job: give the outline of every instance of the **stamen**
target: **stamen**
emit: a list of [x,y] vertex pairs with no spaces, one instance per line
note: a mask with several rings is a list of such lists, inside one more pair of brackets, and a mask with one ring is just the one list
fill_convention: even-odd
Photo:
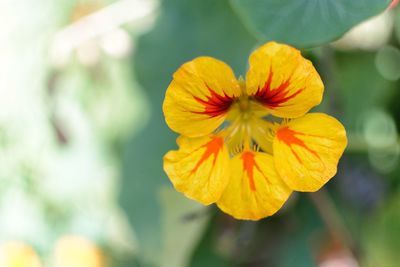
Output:
[[250,149],[250,129],[246,122],[243,120],[242,116],[237,116],[233,122],[224,130],[224,135],[225,141],[228,147],[228,149],[231,155],[237,154],[241,152],[245,149]]
[[288,118],[283,118],[282,123],[281,121],[281,126],[287,125],[292,119]]
[[276,134],[276,130],[274,128],[270,128],[268,129],[267,129],[266,133],[266,137],[268,140],[272,142]]
[[244,78],[241,76],[239,76],[238,81],[239,84],[242,92],[242,95],[246,95],[246,84]]
[[[245,93],[239,97],[233,105],[228,117],[227,124],[225,124],[226,128],[222,129],[218,134],[223,137],[231,156],[233,156],[244,151],[263,151],[268,153],[272,153],[272,144],[275,137],[277,129],[283,124],[286,124],[291,120],[287,119],[283,119],[280,123],[271,121],[266,118],[264,113],[259,110],[259,106],[255,105],[252,99]],[[240,82],[243,90],[245,90],[245,84],[242,79]]]
[[260,151],[260,148],[258,144],[257,143],[253,143],[253,151],[258,152]]

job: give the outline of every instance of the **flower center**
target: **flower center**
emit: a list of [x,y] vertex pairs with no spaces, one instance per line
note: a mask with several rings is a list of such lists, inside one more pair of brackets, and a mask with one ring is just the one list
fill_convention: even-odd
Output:
[[[260,105],[261,104],[244,93],[231,105],[227,119],[228,123],[225,129],[221,132],[225,138],[225,141],[232,155],[242,152],[244,150],[258,150],[261,145],[262,149],[269,151],[270,143],[272,143],[271,133],[271,129],[274,128],[272,123],[262,118],[269,114],[264,107]],[[264,143],[260,144],[260,142]]]
[[247,95],[243,95],[239,98],[238,102],[238,106],[240,110],[242,113],[246,113],[248,112],[250,108],[250,104],[251,104],[249,99]]

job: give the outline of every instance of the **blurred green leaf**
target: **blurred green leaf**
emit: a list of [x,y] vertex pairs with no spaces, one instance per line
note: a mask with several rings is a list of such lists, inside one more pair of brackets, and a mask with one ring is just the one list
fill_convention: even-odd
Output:
[[172,77],[173,72],[183,63],[198,56],[205,55],[212,56],[225,61],[232,66],[234,70],[244,72],[248,55],[255,42],[253,38],[242,25],[227,1],[199,0],[190,1],[182,0],[171,0],[163,2],[159,18],[151,32],[145,35],[139,40],[134,58],[136,76],[143,87],[151,109],[150,120],[146,127],[132,137],[126,148],[124,158],[124,177],[122,182],[121,203],[126,212],[137,234],[140,252],[143,261],[156,265],[161,254],[162,245],[166,242],[162,237],[165,236],[162,216],[166,216],[158,197],[160,187],[171,184],[163,171],[162,157],[168,150],[176,149],[175,140],[176,136],[165,124],[162,112],[162,103],[165,91]]
[[394,29],[395,32],[394,32],[398,42],[400,42],[400,9],[398,8],[396,8],[395,11]]
[[331,41],[338,38],[353,26],[362,21],[383,11],[389,4],[391,0],[366,0],[362,1],[334,0],[269,0],[230,0],[239,15],[254,35],[259,39],[263,41],[272,40],[291,44],[298,47],[307,47],[320,45]]
[[206,232],[203,236],[198,246],[195,250],[192,256],[191,260],[190,267],[201,267],[208,266],[212,267],[217,266],[219,267],[232,266],[232,264],[227,258],[222,255],[217,250],[217,246],[216,242],[217,236],[217,230],[221,227],[218,223],[214,216],[209,224]]
[[[163,210],[163,220],[162,220],[164,240],[160,265],[162,267],[184,267],[189,265],[190,257],[196,245],[201,238],[208,220],[209,216],[205,213],[207,208],[193,201],[189,201],[181,194],[177,192],[172,188],[168,187],[162,187],[160,193]],[[191,216],[195,214],[198,216]]]
[[314,251],[316,247],[314,244],[316,241],[321,242],[319,234],[324,233],[324,226],[318,213],[315,208],[306,195],[300,195],[295,211],[291,214],[292,218],[288,217],[293,224],[289,229],[283,229],[282,234],[284,237],[284,245],[277,251],[279,262],[276,266],[285,267],[290,267],[294,266],[299,267],[309,267],[316,266],[314,256],[318,252]]
[[[333,95],[341,100],[343,113],[340,120],[345,124],[346,129],[355,131],[360,130],[358,125],[363,118],[371,108],[376,108],[383,107],[390,98],[394,88],[394,84],[386,80],[380,75],[375,66],[375,53],[358,52],[358,53],[336,53],[335,71],[336,75],[330,78],[336,79],[337,88],[340,89]],[[333,88],[326,88],[328,90]]]
[[400,258],[400,254],[397,252],[400,245],[400,194],[397,194],[389,203],[385,203],[382,210],[368,221],[367,227],[365,229],[364,238],[362,243],[365,249],[364,254],[366,258],[364,266],[369,267],[380,266],[391,267],[395,267],[399,266]]
[[398,80],[400,77],[400,50],[395,47],[391,46],[383,46],[378,52],[376,56],[376,66],[380,74],[385,78],[392,81]]

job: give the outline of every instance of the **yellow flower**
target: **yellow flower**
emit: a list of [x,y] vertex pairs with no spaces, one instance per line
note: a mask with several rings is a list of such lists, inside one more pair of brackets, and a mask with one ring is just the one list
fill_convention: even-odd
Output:
[[104,261],[103,254],[99,248],[89,240],[79,236],[70,235],[72,236],[65,236],[59,239],[57,242],[55,250],[55,263],[56,267],[104,267]]
[[310,61],[303,58],[298,50],[287,45],[269,42],[254,51],[249,58],[249,69],[246,75],[246,81],[236,79],[230,67],[223,62],[209,57],[199,57],[183,65],[175,72],[173,79],[166,92],[163,109],[167,124],[173,130],[182,135],[176,140],[180,150],[168,152],[164,158],[164,169],[176,189],[190,198],[207,205],[216,203],[220,209],[238,219],[256,220],[273,214],[280,209],[293,190],[309,192],[318,190],[336,173],[338,162],[347,144],[346,132],[342,124],[332,117],[321,113],[306,113],[321,102],[324,87],[320,77]]
[[39,258],[31,247],[21,242],[14,241],[16,242],[8,242],[0,245],[0,267],[41,267],[41,264]]

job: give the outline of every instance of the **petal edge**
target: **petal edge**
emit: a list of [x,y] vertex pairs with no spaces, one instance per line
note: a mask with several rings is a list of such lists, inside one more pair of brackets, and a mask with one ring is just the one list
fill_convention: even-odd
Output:
[[169,151],[164,157],[164,169],[176,190],[185,194],[188,198],[193,199],[205,205],[208,205],[217,201],[220,197],[228,182],[230,176],[229,163],[229,155],[226,147],[223,142],[223,138],[216,136],[209,136],[197,138],[189,138],[182,136],[177,139],[179,147],[179,151]]
[[277,131],[273,144],[274,161],[277,171],[281,177],[290,188],[296,191],[313,192],[318,190],[336,174],[338,161],[342,155],[347,144],[346,132],[342,124],[334,118],[322,113],[310,113],[300,118],[295,119],[287,124],[280,127]]
[[237,219],[248,220],[257,220],[272,215],[278,211],[286,201],[291,193],[291,191],[275,172],[272,156],[265,153],[249,151],[246,151],[233,158],[231,162],[232,172],[231,178],[226,188],[217,204],[221,210]]

